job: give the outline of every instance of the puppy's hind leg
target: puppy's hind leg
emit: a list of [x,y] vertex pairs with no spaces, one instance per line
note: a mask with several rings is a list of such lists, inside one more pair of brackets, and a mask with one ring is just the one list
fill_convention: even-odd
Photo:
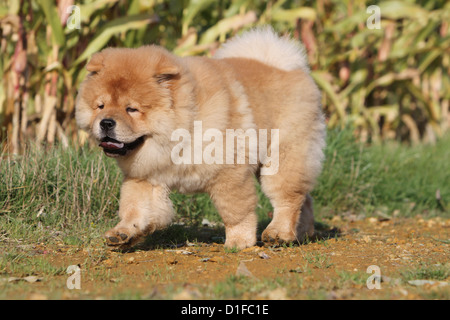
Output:
[[301,183],[299,184],[292,183],[292,179],[282,180],[284,177],[276,176],[262,176],[261,181],[262,189],[270,200],[274,209],[273,219],[262,234],[262,240],[266,242],[273,242],[280,243],[299,241],[303,241],[307,238],[313,236],[314,232],[314,221],[312,205],[312,199],[307,192],[307,188],[303,187]]
[[224,171],[218,175],[210,186],[208,191],[225,225],[226,236],[225,247],[232,248],[242,249],[256,245],[256,240],[257,218],[255,210],[257,205],[257,197],[253,174],[248,168],[243,167],[241,168],[236,168]]
[[297,127],[285,128],[284,132],[288,132],[289,134],[280,135],[279,154],[280,161],[278,171],[272,175],[262,175],[260,179],[262,190],[270,200],[274,210],[273,219],[261,236],[264,241],[280,241],[284,242],[303,241],[308,237],[312,237],[314,232],[314,222],[312,204],[312,198],[308,195],[313,188],[322,167],[323,151],[325,134],[322,114],[317,114],[307,129],[299,131]]
[[311,196],[307,193],[305,200],[301,209],[299,224],[297,227],[297,240],[301,242],[312,239],[315,233],[314,226],[314,219],[313,200]]

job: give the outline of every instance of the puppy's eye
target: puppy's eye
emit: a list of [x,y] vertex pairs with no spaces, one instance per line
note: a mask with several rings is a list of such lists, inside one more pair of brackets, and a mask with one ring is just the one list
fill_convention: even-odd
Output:
[[126,109],[127,113],[131,113],[139,111],[136,109],[131,107],[127,107]]
[[100,109],[103,109],[104,108],[104,104],[102,104],[98,105],[99,110]]

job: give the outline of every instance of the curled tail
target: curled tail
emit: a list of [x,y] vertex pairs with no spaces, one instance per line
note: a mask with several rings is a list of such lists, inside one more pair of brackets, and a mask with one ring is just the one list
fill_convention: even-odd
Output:
[[264,27],[251,30],[233,38],[224,43],[222,47],[215,53],[214,57],[218,59],[225,58],[243,58],[254,59],[266,64],[286,71],[290,71],[300,69],[307,73],[310,72],[304,48],[302,44],[287,36],[280,37],[271,27]]

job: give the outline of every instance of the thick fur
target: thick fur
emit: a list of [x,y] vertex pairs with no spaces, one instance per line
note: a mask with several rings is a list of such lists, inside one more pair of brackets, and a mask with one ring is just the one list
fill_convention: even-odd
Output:
[[[145,235],[170,224],[174,215],[174,210],[168,197],[171,190],[183,192],[208,192],[225,224],[227,247],[243,248],[255,245],[257,221],[255,211],[257,200],[254,178],[261,170],[262,162],[250,164],[246,156],[246,164],[175,164],[170,155],[179,141],[172,141],[172,133],[178,129],[185,129],[194,139],[194,121],[201,121],[203,133],[212,127],[225,134],[227,129],[279,130],[277,162],[279,163],[277,173],[259,176],[263,192],[268,196],[274,208],[273,219],[261,236],[264,241],[296,241],[314,233],[312,201],[309,195],[321,170],[325,137],[325,126],[320,104],[320,94],[310,75],[305,56],[300,45],[286,37],[278,37],[271,28],[252,30],[226,43],[213,59],[202,57],[178,58],[159,46],[147,46],[135,49],[106,49],[94,55],[86,67],[90,74],[81,85],[76,105],[76,117],[79,127],[89,132],[100,144],[105,135],[100,122],[105,119],[112,119],[117,123],[112,133],[114,140],[128,144],[143,136],[143,143],[126,154],[117,156],[117,161],[124,174],[119,211],[120,223],[106,234],[107,243],[114,246],[127,246],[135,244]],[[192,148],[192,153],[205,151],[209,143],[203,143],[203,149]]]

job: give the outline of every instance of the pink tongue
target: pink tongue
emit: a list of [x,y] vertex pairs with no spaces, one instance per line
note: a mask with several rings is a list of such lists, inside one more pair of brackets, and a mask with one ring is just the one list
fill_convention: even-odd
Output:
[[108,149],[120,149],[124,147],[124,144],[122,143],[107,142],[103,142],[99,145],[102,147]]

